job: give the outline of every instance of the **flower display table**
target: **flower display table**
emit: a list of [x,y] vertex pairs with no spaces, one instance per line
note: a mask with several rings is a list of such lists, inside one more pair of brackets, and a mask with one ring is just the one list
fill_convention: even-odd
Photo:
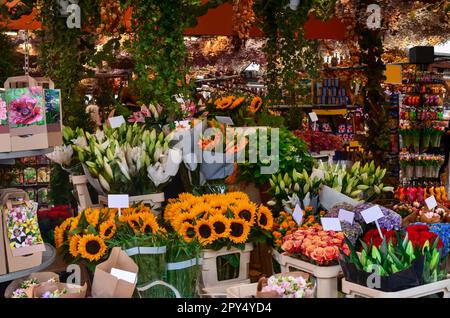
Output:
[[239,288],[241,286],[248,286],[255,285],[254,293],[252,294],[248,293],[247,296],[256,295],[256,290],[257,284],[250,284],[250,281],[251,280],[247,279],[240,282],[227,283],[220,285],[212,287],[206,287],[202,289],[202,293],[200,293],[201,298],[238,298],[236,297],[231,297],[228,291],[231,289]]
[[426,296],[433,295],[439,293],[443,293],[443,298],[450,298],[450,278],[444,280],[433,283],[428,284],[395,292],[385,292],[357,284],[349,282],[342,278],[342,291],[346,294],[348,298],[353,298],[357,296],[367,298],[418,298]]
[[[229,249],[223,248],[217,251],[211,250],[203,250],[201,254],[202,260],[202,278],[204,287],[211,287],[218,286],[226,284],[235,283],[233,284],[240,283],[248,279],[249,273],[250,254],[253,249],[253,245],[251,243],[247,243],[244,250],[233,248]],[[239,273],[237,277],[233,279],[223,280],[219,280],[217,264],[217,257],[240,253],[239,260]]]
[[297,270],[308,273],[315,277],[317,281],[317,298],[338,298],[338,278],[342,276],[342,270],[339,265],[333,266],[318,266],[301,260],[290,256],[281,254],[281,265],[282,273],[292,272],[292,270]]
[[252,284],[243,284],[227,288],[226,292],[227,296],[227,298],[251,298],[256,296],[258,283],[254,283]]

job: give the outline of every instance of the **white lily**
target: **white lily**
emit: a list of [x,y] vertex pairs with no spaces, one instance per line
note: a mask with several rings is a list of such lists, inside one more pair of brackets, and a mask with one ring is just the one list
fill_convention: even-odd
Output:
[[95,132],[95,136],[98,142],[101,143],[105,140],[105,135],[103,131],[99,129]]
[[73,157],[73,150],[71,146],[67,146],[63,145],[64,146],[59,146],[55,147],[53,152],[46,155],[50,160],[62,166],[70,166],[72,155]]
[[83,149],[86,149],[88,145],[87,141],[85,137],[86,136],[81,136],[74,139],[73,138],[72,143],[77,146]]

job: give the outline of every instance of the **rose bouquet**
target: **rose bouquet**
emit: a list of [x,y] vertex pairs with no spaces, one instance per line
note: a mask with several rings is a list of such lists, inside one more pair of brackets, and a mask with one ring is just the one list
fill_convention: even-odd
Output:
[[347,246],[344,241],[345,236],[342,232],[324,231],[320,225],[316,225],[307,229],[297,231],[294,233],[285,237],[282,248],[285,252],[295,257],[297,257],[320,266],[328,266],[337,264],[337,260],[340,254],[340,249],[347,251]]
[[66,135],[72,136],[72,147],[75,151],[81,163],[85,164],[85,171],[92,177],[91,182],[96,191],[110,193],[126,193],[132,195],[140,195],[160,192],[163,186],[167,184],[177,172],[181,159],[181,150],[169,148],[169,143],[173,135],[164,136],[162,132],[158,135],[155,129],[147,129],[136,124],[124,124],[115,129],[105,126],[103,131],[99,130],[93,135],[78,128],[75,132],[67,130]]
[[343,140],[338,136],[331,134],[321,132],[317,131],[305,130],[297,130],[292,132],[298,137],[305,141],[308,145],[309,151],[319,153],[322,151],[344,151],[343,144]]
[[273,293],[277,295],[282,298],[310,298],[313,296],[314,292],[312,283],[307,281],[306,279],[300,276],[295,277],[291,276],[278,275],[272,276],[267,280],[267,285],[262,288],[261,293]]

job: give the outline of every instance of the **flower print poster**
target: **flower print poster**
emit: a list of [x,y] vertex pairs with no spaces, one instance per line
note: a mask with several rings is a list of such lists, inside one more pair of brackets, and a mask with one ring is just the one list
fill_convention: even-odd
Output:
[[9,107],[9,122],[10,128],[16,128],[37,125],[45,125],[45,115],[43,91],[42,87],[30,87],[28,88],[8,89],[6,92],[6,100]]
[[6,229],[9,242],[9,248],[11,249],[13,256],[22,256],[41,251],[45,251],[45,246],[40,232],[37,215],[38,205],[36,202],[30,201],[25,204],[23,204],[6,209],[6,221],[7,227]]
[[45,101],[46,119],[46,123],[49,124],[59,123],[61,120],[60,116],[61,112],[61,95],[60,90],[56,89],[45,89],[44,91]]

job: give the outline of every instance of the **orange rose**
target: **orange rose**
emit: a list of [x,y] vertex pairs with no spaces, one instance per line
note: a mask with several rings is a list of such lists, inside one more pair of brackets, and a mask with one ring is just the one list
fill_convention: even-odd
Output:
[[316,261],[320,263],[323,262],[325,255],[325,249],[320,247],[317,247],[310,255],[311,258]]
[[281,248],[285,251],[289,252],[293,247],[293,241],[287,240],[289,241],[285,241],[282,245]]
[[273,231],[273,236],[276,238],[280,238],[281,237],[281,233],[277,231],[275,231],[274,233]]
[[288,224],[285,220],[281,225],[281,228],[286,229],[288,228]]
[[296,226],[296,222],[294,221],[289,221],[289,226],[291,227],[295,227]]
[[339,251],[337,247],[335,246],[328,246],[327,248],[326,246],[324,250],[325,254],[325,258],[327,261],[331,261],[335,259],[336,259],[339,254]]

